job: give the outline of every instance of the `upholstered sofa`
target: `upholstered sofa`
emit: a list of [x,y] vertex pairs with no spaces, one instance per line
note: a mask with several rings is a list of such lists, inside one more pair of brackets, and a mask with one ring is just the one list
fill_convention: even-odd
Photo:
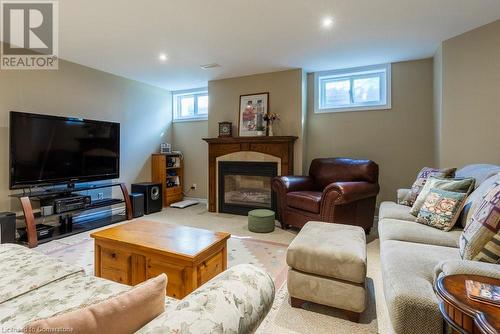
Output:
[[[18,245],[5,244],[0,246],[0,327],[3,332],[18,332],[29,322],[36,319],[49,317],[59,313],[106,299],[131,289],[131,287],[85,274],[81,268],[65,263]],[[256,329],[271,307],[274,297],[274,284],[269,275],[257,267],[249,265],[238,265],[223,272],[183,299],[179,300],[166,297],[166,311],[138,331],[143,334],[150,333],[251,333]]]
[[[500,265],[473,261],[462,260],[459,253],[459,238],[462,232],[461,222],[457,222],[456,227],[448,232],[417,223],[416,218],[410,214],[410,207],[391,202],[383,202],[380,207],[378,228],[381,245],[381,265],[386,303],[394,331],[399,334],[443,334],[443,321],[438,306],[438,301],[433,289],[435,280],[441,275],[464,274],[476,274],[500,278]],[[493,183],[500,180],[500,166],[488,165],[470,165],[456,171],[456,177],[474,177],[476,181],[474,192],[468,197],[464,212],[469,209],[470,204],[476,199],[482,197]],[[409,190],[401,188],[398,192],[398,202],[403,199]]]
[[379,171],[376,163],[370,160],[363,160],[344,158],[318,158],[311,162],[308,176],[287,176],[275,177],[272,182],[272,186],[277,195],[278,218],[283,228],[293,226],[301,228],[309,221],[319,221],[360,226],[368,233],[372,227],[374,218],[376,198],[379,192],[378,175]]

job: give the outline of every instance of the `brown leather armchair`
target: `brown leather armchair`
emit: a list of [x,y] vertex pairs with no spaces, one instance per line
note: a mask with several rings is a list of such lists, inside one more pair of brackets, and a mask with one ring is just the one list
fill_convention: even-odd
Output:
[[272,187],[277,195],[278,217],[283,228],[294,226],[300,228],[309,221],[320,221],[361,226],[368,234],[373,224],[376,199],[379,192],[378,175],[378,165],[370,160],[357,160],[345,158],[319,158],[312,161],[309,171],[309,176],[287,176],[275,177],[272,182]]

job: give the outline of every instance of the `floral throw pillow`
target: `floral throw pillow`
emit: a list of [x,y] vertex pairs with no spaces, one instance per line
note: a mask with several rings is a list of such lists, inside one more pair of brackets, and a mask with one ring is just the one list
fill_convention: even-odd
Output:
[[474,188],[475,180],[474,178],[448,178],[434,177],[434,176],[429,178],[415,201],[410,211],[413,216],[417,217],[420,210],[423,205],[425,200],[431,189],[439,189],[454,192],[458,192],[465,193],[467,197]]
[[417,222],[433,227],[446,231],[451,230],[458,218],[467,194],[465,193],[448,191],[440,189],[432,188],[426,197],[424,203],[419,212],[417,218]]
[[434,176],[446,178],[450,178],[454,177],[455,172],[456,168],[439,169],[428,167],[424,167],[419,173],[410,190],[408,194],[403,199],[399,204],[410,206],[412,206],[426,182],[429,177]]
[[461,234],[459,242],[460,248],[460,254],[463,260],[472,260],[500,264],[500,182],[495,182],[487,193],[483,197],[482,201],[474,210],[469,221]]

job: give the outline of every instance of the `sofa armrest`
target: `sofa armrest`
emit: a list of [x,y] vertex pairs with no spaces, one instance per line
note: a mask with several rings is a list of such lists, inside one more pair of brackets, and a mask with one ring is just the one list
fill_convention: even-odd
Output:
[[261,269],[249,264],[243,264],[232,267],[220,274],[193,292],[178,303],[174,310],[164,313],[142,328],[138,333],[144,334],[149,333],[171,333],[175,332],[204,333],[223,332],[240,333],[253,333],[270,310],[274,300],[275,290],[273,281],[269,275]]
[[401,204],[408,194],[409,194],[410,190],[411,189],[402,188],[397,190],[397,203],[400,204]]
[[282,176],[273,178],[272,185],[274,190],[276,191],[285,193],[290,192],[297,191],[312,190],[314,187],[314,183],[313,179],[309,176]]
[[371,183],[367,182],[336,182],[330,184],[324,189],[322,199],[326,199],[328,197],[329,193],[334,192],[338,193],[338,196],[336,200],[336,204],[348,203],[367,198],[375,196],[379,193],[380,188],[378,184]]
[[435,266],[434,271],[434,282],[442,276],[461,274],[479,275],[484,276],[500,279],[500,266],[497,264],[488,263],[476,261],[462,260],[448,260],[446,261],[442,261]]

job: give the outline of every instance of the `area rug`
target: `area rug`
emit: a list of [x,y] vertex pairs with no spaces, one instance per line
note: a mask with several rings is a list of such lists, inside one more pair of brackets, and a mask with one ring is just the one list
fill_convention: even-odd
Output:
[[[228,241],[228,268],[240,264],[250,263],[265,270],[270,274],[274,281],[277,289],[281,287],[286,279],[287,268],[286,261],[286,253],[287,245],[268,241],[264,241],[249,237],[242,237],[232,236]],[[57,240],[38,246],[35,250],[64,262],[73,264],[84,268],[85,272],[90,275],[94,275],[94,240],[87,235],[83,235],[80,237]]]

